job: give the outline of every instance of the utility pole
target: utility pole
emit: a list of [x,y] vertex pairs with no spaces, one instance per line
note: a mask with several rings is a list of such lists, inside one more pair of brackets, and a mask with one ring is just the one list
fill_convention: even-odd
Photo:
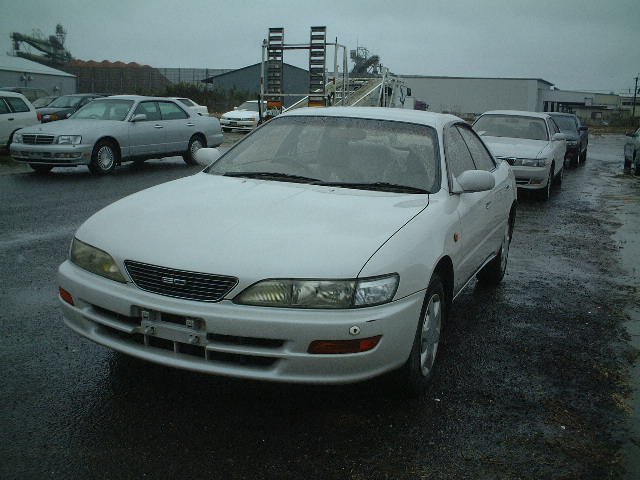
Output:
[[638,74],[635,78],[635,83],[633,100],[632,115],[632,121],[635,121],[635,113],[636,101],[636,97],[638,90],[638,78],[639,80]]

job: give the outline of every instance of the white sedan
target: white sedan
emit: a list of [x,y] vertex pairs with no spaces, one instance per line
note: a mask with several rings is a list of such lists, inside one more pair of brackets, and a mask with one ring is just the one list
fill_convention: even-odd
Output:
[[180,97],[169,97],[177,101],[188,108],[188,109],[194,113],[205,116],[209,116],[209,112],[207,106],[200,105],[188,98]]
[[[223,131],[237,130],[244,131],[249,131],[257,127],[259,120],[258,100],[249,100],[234,108],[234,110],[225,113],[221,116],[220,121]],[[266,102],[263,102],[263,108],[266,108]]]
[[59,267],[59,296],[67,325],[78,334],[123,353],[165,365],[207,373],[262,380],[308,383],[343,383],[359,381],[396,369],[410,392],[423,393],[434,368],[440,338],[452,301],[476,274],[482,283],[500,283],[505,273],[516,208],[515,178],[507,162],[496,163],[483,143],[467,124],[455,116],[388,108],[336,107],[302,109],[283,114],[257,129],[219,158],[217,149],[201,149],[196,156],[214,162],[199,174],[150,188],[111,204],[87,220],[77,231],[71,244],[70,258]]
[[560,184],[563,178],[566,147],[566,136],[561,133],[554,120],[546,113],[519,111],[489,111],[481,115],[473,124],[473,128],[483,139],[497,158],[506,161],[513,167],[518,188],[535,190],[544,201],[549,199],[553,183]]

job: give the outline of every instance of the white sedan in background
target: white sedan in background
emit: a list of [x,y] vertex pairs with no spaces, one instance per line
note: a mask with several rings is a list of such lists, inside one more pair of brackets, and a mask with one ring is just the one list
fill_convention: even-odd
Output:
[[180,97],[169,97],[185,106],[191,111],[197,114],[205,116],[209,116],[209,112],[207,106],[200,105],[188,98]]
[[299,109],[276,117],[220,156],[216,149],[200,149],[196,158],[214,162],[201,173],[147,189],[120,200],[95,214],[78,229],[71,244],[70,258],[59,267],[60,299],[67,325],[77,333],[115,350],[160,364],[212,374],[273,381],[307,383],[343,383],[359,381],[395,370],[411,392],[424,393],[434,368],[441,333],[454,297],[477,275],[481,283],[496,284],[504,277],[515,216],[516,190],[512,169],[504,162],[496,163],[483,143],[465,122],[455,116],[388,108],[336,107]]
[[566,137],[548,114],[524,111],[489,111],[481,115],[473,124],[473,128],[490,148],[496,158],[507,161],[513,168],[518,188],[536,190],[543,200],[549,200],[552,183],[561,184],[563,176],[566,147]]
[[[224,131],[229,131],[233,129],[244,131],[249,131],[257,127],[259,120],[258,100],[249,100],[234,108],[234,110],[223,114],[220,119],[221,126]],[[266,102],[263,102],[263,108],[266,108]]]

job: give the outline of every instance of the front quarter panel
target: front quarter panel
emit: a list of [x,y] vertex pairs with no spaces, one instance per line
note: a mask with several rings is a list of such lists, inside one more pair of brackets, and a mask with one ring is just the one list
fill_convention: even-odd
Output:
[[438,194],[429,195],[429,205],[409,221],[375,252],[362,269],[359,276],[364,277],[396,273],[401,277],[395,299],[399,299],[427,288],[433,270],[439,261],[445,254],[451,256],[455,266],[457,259],[461,253],[454,239],[454,233],[458,232],[460,226],[457,212],[455,208],[456,203],[443,188]]

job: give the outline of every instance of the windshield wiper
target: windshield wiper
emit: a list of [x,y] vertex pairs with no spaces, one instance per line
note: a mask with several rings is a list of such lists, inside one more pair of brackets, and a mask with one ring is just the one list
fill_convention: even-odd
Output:
[[274,172],[250,172],[225,172],[223,176],[263,179],[281,181],[287,181],[301,183],[319,183],[320,181],[314,178],[296,175]]
[[405,193],[419,193],[421,194],[430,193],[429,191],[416,187],[385,182],[361,183],[337,182],[318,182],[317,185],[328,186],[333,186],[345,188],[386,191]]

